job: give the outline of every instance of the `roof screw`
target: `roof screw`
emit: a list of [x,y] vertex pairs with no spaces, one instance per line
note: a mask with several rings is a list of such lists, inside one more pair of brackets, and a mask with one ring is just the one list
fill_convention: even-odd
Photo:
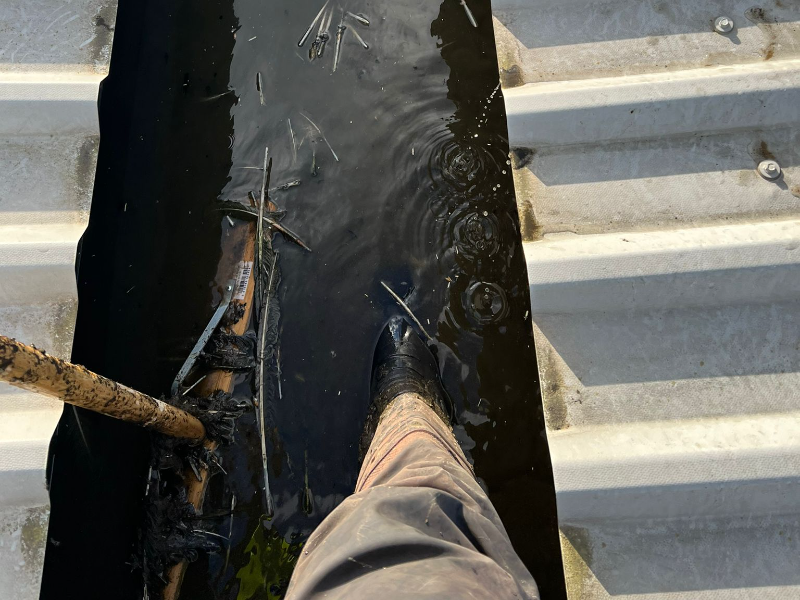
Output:
[[757,169],[758,173],[764,178],[768,180],[777,180],[781,175],[781,167],[775,160],[764,160],[759,163]]
[[233,289],[231,285],[227,285],[229,286],[226,286],[226,291],[232,291],[232,289]]
[[734,25],[733,21],[729,18],[725,16],[720,16],[715,20],[714,24],[714,28],[717,33],[722,34],[726,34],[730,33],[733,29]]

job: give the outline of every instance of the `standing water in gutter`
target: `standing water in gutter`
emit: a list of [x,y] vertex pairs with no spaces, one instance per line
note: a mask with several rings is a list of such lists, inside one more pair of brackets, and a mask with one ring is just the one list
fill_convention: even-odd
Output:
[[[358,440],[367,410],[371,359],[376,337],[389,316],[403,312],[382,281],[402,299],[437,344],[445,384],[457,407],[456,435],[503,520],[515,548],[539,584],[544,599],[564,596],[552,484],[539,397],[524,258],[522,254],[488,1],[328,3],[307,0],[267,4],[253,0],[235,0],[232,57],[213,52],[208,38],[195,40],[190,34],[170,58],[188,78],[201,60],[231,61],[229,81],[216,80],[201,91],[176,85],[173,91],[196,102],[230,100],[230,148],[187,144],[158,167],[167,171],[191,168],[198,155],[209,155],[227,168],[227,181],[177,198],[161,196],[177,211],[200,213],[208,230],[191,243],[213,249],[232,225],[218,210],[220,200],[251,208],[250,195],[260,196],[265,147],[272,159],[270,199],[284,216],[278,223],[303,243],[279,233],[273,244],[280,255],[278,343],[265,366],[269,389],[262,407],[271,510],[265,508],[259,413],[251,410],[239,421],[236,443],[222,451],[227,476],[212,479],[205,504],[206,530],[230,539],[223,552],[203,556],[189,567],[183,587],[183,597],[281,598],[305,538],[353,490],[358,472]],[[174,375],[216,306],[199,296],[180,305],[196,318],[159,364]],[[210,266],[188,261],[171,283],[189,289],[208,289]],[[236,396],[256,398],[253,374],[238,374]],[[188,19],[214,19],[186,12]]]

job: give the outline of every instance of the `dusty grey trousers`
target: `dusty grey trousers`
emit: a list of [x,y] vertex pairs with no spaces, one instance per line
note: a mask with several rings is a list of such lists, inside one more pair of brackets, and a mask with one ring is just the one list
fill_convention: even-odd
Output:
[[538,590],[533,578],[515,553],[498,515],[474,477],[471,469],[450,430],[420,398],[413,394],[404,394],[394,401],[384,412],[361,470],[355,492],[330,514],[312,534],[303,550],[290,583],[286,600],[332,599],[336,600],[455,599],[539,599]]

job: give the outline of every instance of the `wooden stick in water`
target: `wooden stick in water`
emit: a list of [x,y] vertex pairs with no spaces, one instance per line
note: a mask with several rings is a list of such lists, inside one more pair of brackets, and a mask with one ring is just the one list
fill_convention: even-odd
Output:
[[[243,281],[243,272],[254,273],[252,269],[255,253],[256,224],[239,222],[235,228],[228,230],[229,234],[223,241],[222,256],[216,277],[217,282],[225,282],[232,278],[238,279],[232,305],[243,305],[244,313],[241,319],[230,328],[234,335],[245,335],[249,323],[253,301],[255,276],[250,276],[247,281]],[[210,474],[207,469],[200,468],[200,481],[191,469],[184,471],[184,479],[187,489],[187,499],[195,508],[198,514],[202,514],[202,508]],[[229,392],[233,389],[233,373],[229,371],[211,371],[197,387],[194,394],[199,397],[208,396],[218,390]],[[188,563],[183,561],[170,568],[167,577],[167,584],[163,593],[163,600],[177,600]],[[205,447],[212,451],[216,449],[216,443],[207,442]],[[246,269],[249,262],[250,270]]]
[[201,442],[205,437],[205,428],[199,420],[182,410],[97,374],[85,368],[46,354],[40,350],[4,336],[0,336],[0,380],[20,388],[52,397],[61,401],[150,429],[171,436]]

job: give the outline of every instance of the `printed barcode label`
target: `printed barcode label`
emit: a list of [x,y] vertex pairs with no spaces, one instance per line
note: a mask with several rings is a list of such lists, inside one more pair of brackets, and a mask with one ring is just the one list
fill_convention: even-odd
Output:
[[240,301],[245,299],[247,289],[251,275],[253,266],[253,261],[243,261],[239,263],[239,269],[234,299]]

